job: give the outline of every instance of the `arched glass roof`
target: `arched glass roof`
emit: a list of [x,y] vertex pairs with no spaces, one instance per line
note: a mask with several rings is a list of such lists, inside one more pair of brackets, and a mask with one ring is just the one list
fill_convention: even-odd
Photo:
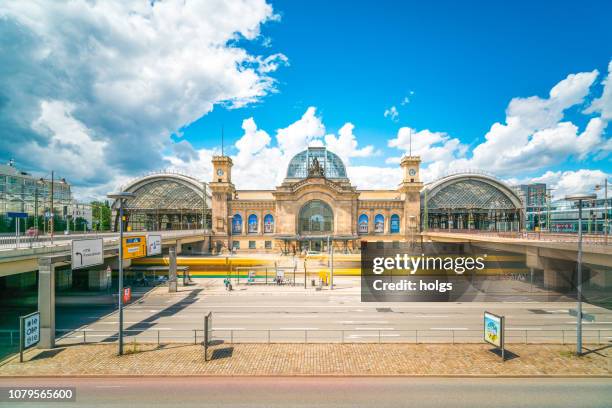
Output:
[[438,190],[434,189],[427,198],[427,206],[428,210],[444,209],[465,209],[469,208],[474,209],[499,210],[514,210],[520,208],[515,205],[507,194],[490,183],[472,178],[467,177],[458,179],[442,186]]
[[125,208],[130,209],[169,210],[201,210],[203,207],[202,196],[192,188],[184,184],[168,179],[158,179],[146,183],[135,189],[133,192],[136,196],[126,201]]
[[299,153],[292,158],[288,166],[287,173],[287,178],[292,179],[300,179],[307,178],[309,174],[309,169],[313,164],[315,158],[324,170],[325,177],[332,179],[347,179],[346,169],[341,159],[335,154],[322,147],[310,147]]

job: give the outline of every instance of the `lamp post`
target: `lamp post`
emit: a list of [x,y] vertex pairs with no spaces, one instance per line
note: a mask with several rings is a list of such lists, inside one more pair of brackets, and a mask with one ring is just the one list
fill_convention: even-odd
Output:
[[119,267],[118,286],[118,297],[119,319],[118,341],[119,347],[118,352],[119,356],[123,354],[123,204],[128,199],[135,196],[135,193],[125,192],[119,192],[117,193],[111,193],[106,196],[109,198],[114,199],[118,203],[119,209],[119,254],[118,263]]
[[596,194],[575,194],[564,197],[566,200],[576,202],[578,206],[578,246],[577,269],[577,282],[576,286],[577,294],[577,344],[576,353],[579,357],[582,353],[582,301],[581,297],[582,293],[582,207],[583,201],[588,201],[596,199]]
[[604,242],[607,246],[608,242],[609,230],[608,207],[608,181],[607,176],[604,181],[604,185],[596,185],[595,188],[596,191],[604,189],[604,223],[603,227],[604,233]]

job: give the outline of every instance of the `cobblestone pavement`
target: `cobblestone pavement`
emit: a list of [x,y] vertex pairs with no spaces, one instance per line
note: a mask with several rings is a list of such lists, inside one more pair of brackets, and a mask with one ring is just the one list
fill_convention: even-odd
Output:
[[117,348],[116,344],[100,345],[78,345],[49,350],[29,350],[20,364],[17,357],[0,367],[0,376],[68,376],[91,375],[271,375],[279,376],[306,375],[506,375],[595,375],[612,376],[612,346],[587,347],[593,351],[580,358],[572,355],[573,349],[569,346],[551,345],[512,345],[509,349],[512,358],[504,362],[487,345],[369,344],[224,344],[209,347],[209,361],[204,361],[203,347],[199,345],[171,345],[133,344],[126,344],[127,355],[120,357],[116,355]]

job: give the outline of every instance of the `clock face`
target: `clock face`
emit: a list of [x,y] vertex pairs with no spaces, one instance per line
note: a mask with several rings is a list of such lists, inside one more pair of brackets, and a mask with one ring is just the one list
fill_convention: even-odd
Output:
[[414,169],[410,169],[409,171],[409,175],[411,176],[415,176],[416,174],[416,170]]
[[222,176],[224,173],[222,169],[218,169],[217,171],[217,175],[220,176]]

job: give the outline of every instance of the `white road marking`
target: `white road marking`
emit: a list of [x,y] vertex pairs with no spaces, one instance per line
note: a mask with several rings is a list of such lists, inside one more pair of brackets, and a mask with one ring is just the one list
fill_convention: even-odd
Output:
[[467,328],[431,328],[428,330],[470,330]]
[[[276,330],[319,330],[319,328],[304,327],[302,328],[280,328]],[[270,329],[273,330],[275,329]]]
[[395,328],[384,327],[380,328],[361,327],[360,327],[357,327],[353,329],[346,329],[349,330],[395,330]]
[[527,330],[531,331],[532,330],[542,330],[542,328],[531,328],[533,327],[527,328],[519,328],[521,327],[515,328],[514,327],[512,328],[509,327],[505,329],[508,330],[523,330],[521,331]]
[[368,323],[377,324],[387,324],[390,322],[386,321],[339,321],[336,323],[347,324],[370,324]]

